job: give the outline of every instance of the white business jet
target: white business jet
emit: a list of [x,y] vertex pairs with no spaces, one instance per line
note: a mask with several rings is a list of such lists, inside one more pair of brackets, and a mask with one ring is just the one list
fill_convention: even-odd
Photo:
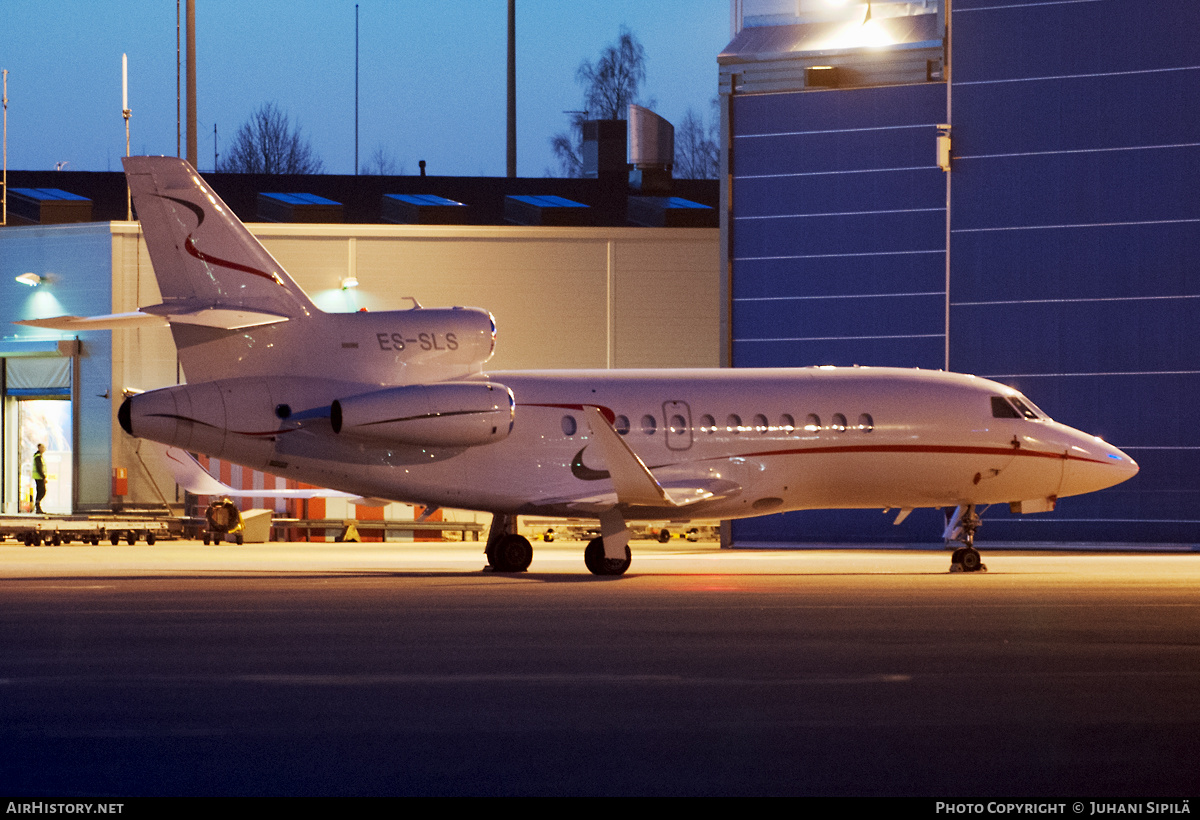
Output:
[[362,496],[493,512],[485,553],[492,570],[522,572],[533,560],[530,542],[515,532],[520,514],[598,518],[601,534],[585,548],[585,566],[598,575],[620,575],[630,566],[628,520],[732,519],[793,510],[841,508],[894,508],[899,523],[914,507],[953,508],[944,536],[956,544],[951,569],[977,570],[983,566],[973,543],[980,505],[1004,503],[1019,513],[1052,511],[1060,498],[1102,490],[1134,476],[1139,468],[1125,453],[1101,440],[1050,419],[1016,389],[984,379],[947,372],[865,367],[842,368],[484,372],[495,345],[495,322],[486,310],[464,307],[330,315],[319,310],[191,166],[175,157],[125,158],[126,174],[164,301],[132,315],[56,321],[71,330],[142,321],[169,322],[188,383],[130,396],[119,409],[119,422],[127,433],[304,482]]

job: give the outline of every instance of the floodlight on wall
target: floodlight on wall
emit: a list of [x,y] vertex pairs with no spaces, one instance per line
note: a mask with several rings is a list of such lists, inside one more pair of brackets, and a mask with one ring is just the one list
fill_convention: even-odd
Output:
[[35,287],[39,285],[44,281],[42,277],[32,272],[27,272],[16,276],[15,280],[20,283],[24,284],[31,287]]
[[359,283],[356,276],[350,275],[340,279],[341,288],[345,290],[359,287]]

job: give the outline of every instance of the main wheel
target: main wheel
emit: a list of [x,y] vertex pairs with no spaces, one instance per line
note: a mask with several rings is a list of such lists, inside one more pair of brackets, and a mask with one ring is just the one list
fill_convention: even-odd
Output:
[[526,570],[532,561],[533,551],[530,542],[525,538],[517,534],[506,534],[500,538],[498,542],[487,554],[489,563],[496,572],[521,572]]
[[596,575],[609,576],[618,576],[624,574],[631,564],[631,552],[629,546],[625,546],[625,556],[623,560],[605,558],[603,538],[594,538],[585,549],[584,561],[589,571]]
[[671,536],[670,532],[667,528],[663,528],[658,534],[658,538],[657,539],[659,543],[669,543]]

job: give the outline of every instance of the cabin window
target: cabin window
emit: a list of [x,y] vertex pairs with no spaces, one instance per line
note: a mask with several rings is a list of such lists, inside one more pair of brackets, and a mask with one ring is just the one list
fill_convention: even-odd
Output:
[[656,432],[657,426],[655,417],[648,414],[642,417],[641,424],[641,429],[644,434],[648,435],[652,435]]
[[840,413],[835,413],[832,418],[832,428],[838,432],[845,432],[847,425],[846,419],[844,415]]
[[711,434],[716,431],[716,423],[714,417],[708,414],[706,414],[702,416],[701,415],[700,424],[701,431]]
[[821,421],[819,416],[815,414],[808,414],[806,418],[805,426],[804,428],[806,432],[813,433],[818,433],[821,429]]
[[869,432],[873,431],[874,425],[873,418],[870,414],[864,413],[859,416],[858,425],[858,430],[865,432]]
[[614,427],[620,435],[626,435],[630,430],[630,422],[627,416],[623,415],[618,415],[614,422]]
[[767,433],[769,429],[769,424],[765,415],[761,414],[754,415],[753,426],[755,431],[761,434]]
[[790,434],[795,432],[795,422],[792,415],[784,413],[780,418],[779,427],[785,433]]
[[570,415],[564,415],[562,418],[561,427],[563,434],[569,437],[574,436],[577,430],[577,423],[575,418]]
[[677,414],[670,417],[669,423],[670,433],[673,435],[681,435],[687,433],[687,422],[682,415]]
[[739,415],[735,414],[730,414],[727,418],[727,426],[728,432],[735,434],[742,432],[742,421]]

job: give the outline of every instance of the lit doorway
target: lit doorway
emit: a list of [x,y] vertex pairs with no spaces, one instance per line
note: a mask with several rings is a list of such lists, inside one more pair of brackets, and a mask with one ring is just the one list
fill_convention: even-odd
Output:
[[45,444],[44,462],[47,476],[46,495],[42,502],[43,512],[51,514],[70,514],[72,510],[73,473],[71,400],[59,399],[17,399],[16,406],[19,468],[17,500],[19,512],[32,512],[34,508],[34,483],[32,477],[32,461],[39,443]]
[[0,449],[3,454],[3,512],[7,514],[33,512],[35,492],[32,476],[32,462],[38,443],[45,444],[44,462],[47,474],[47,493],[41,506],[46,513],[69,514],[73,511],[74,493],[74,404],[72,397],[74,358],[69,356],[7,356],[2,359],[4,392]]

